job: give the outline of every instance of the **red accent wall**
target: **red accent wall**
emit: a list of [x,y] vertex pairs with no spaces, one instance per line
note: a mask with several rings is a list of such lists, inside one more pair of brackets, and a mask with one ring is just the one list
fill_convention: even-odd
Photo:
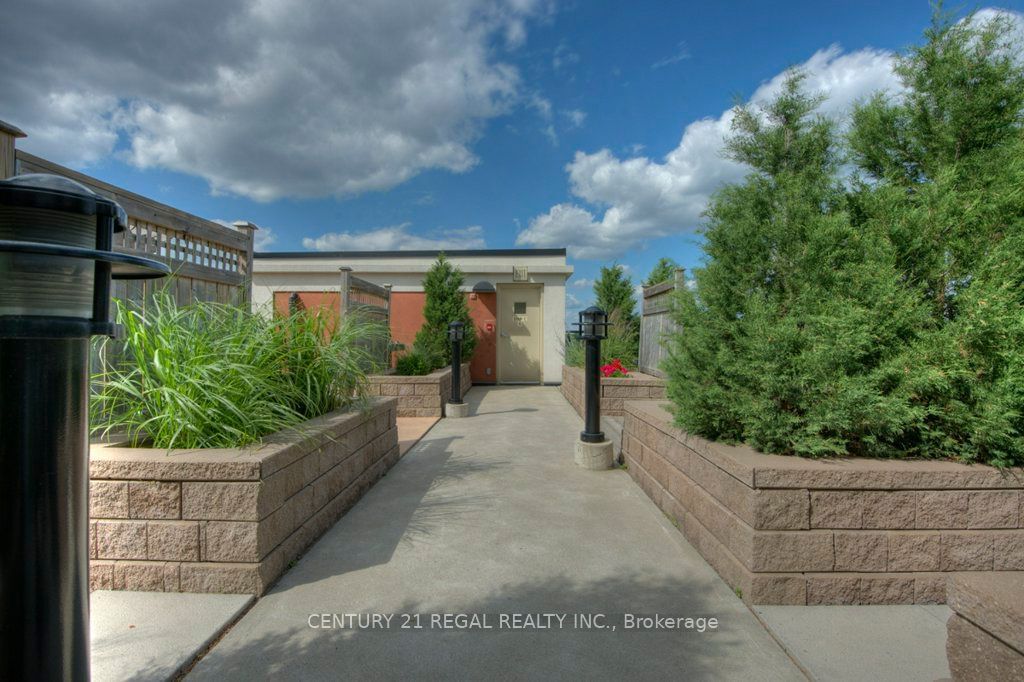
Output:
[[[476,329],[478,343],[470,365],[470,372],[474,383],[492,383],[496,381],[496,363],[497,313],[496,292],[467,294],[467,302],[471,318]],[[417,333],[425,321],[422,312],[425,301],[425,294],[421,292],[391,292],[391,333],[394,341],[405,344],[407,348],[411,349]],[[486,331],[489,323],[492,331]]]
[[[496,292],[467,293],[467,305],[477,333],[477,346],[470,364],[470,373],[474,383],[494,383],[496,378],[497,318]],[[423,310],[426,295],[422,292],[392,292],[390,326],[393,340],[411,349],[417,333],[424,323]],[[300,303],[304,309],[310,310],[324,307],[337,312],[340,295],[336,292],[299,292]],[[277,291],[274,296],[275,310],[280,314],[287,314],[290,292]]]
[[[496,292],[470,293],[468,303],[470,315],[475,325],[477,337],[477,345],[470,366],[470,373],[474,383],[496,383],[497,313]],[[491,331],[486,331],[489,323]]]

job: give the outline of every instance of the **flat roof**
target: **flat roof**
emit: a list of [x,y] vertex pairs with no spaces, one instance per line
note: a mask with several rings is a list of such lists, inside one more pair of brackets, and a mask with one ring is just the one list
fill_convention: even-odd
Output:
[[458,250],[405,250],[383,251],[311,251],[289,252],[254,252],[254,258],[302,259],[307,258],[341,258],[345,259],[360,258],[399,258],[403,257],[414,258],[435,258],[442,253],[450,257],[501,256],[566,256],[566,248],[538,248],[536,249],[480,249]]

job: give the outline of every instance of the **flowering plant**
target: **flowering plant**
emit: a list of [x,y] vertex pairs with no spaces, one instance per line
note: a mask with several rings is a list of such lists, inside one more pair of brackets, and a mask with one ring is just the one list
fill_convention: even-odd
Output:
[[602,374],[605,378],[622,377],[628,376],[628,370],[624,367],[619,359],[612,359],[611,363],[601,366],[600,369]]

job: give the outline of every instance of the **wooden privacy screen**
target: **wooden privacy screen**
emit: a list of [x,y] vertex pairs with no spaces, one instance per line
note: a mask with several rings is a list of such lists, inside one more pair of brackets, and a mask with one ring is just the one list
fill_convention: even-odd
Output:
[[[79,182],[98,194],[116,200],[128,214],[128,228],[114,237],[114,249],[119,252],[140,255],[169,264],[173,277],[155,280],[114,280],[111,298],[128,302],[144,310],[157,292],[167,291],[180,306],[201,300],[246,305],[251,297],[251,268],[255,225],[247,222],[241,231],[190,214],[17,149],[15,153],[15,173],[49,173],[63,176]],[[90,368],[94,374],[125,360],[122,343],[115,341],[95,344]]]
[[674,280],[669,280],[643,289],[639,358],[638,364],[641,372],[663,378],[665,373],[659,367],[667,355],[663,345],[665,335],[676,331],[677,327],[671,317],[671,303],[674,292],[685,285],[684,273],[683,269],[676,269]]

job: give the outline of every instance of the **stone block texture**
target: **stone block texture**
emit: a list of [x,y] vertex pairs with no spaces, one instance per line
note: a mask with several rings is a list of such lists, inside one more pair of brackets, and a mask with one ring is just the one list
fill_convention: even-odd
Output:
[[947,622],[947,656],[953,680],[1024,680],[1024,574],[991,572],[987,573],[957,574],[950,578],[948,589],[948,603],[954,614]]
[[711,442],[676,429],[665,402],[649,399],[625,401],[622,450],[630,475],[731,587],[751,604],[889,604],[946,603],[947,578],[961,575],[1024,576],[1024,471],[945,462],[873,460],[860,458],[816,460],[766,455],[745,447]]
[[[451,375],[451,368],[447,367],[423,376],[402,376],[391,374],[373,375],[369,377],[368,391],[371,396],[381,396],[397,398],[397,417],[444,417],[444,406],[452,398]],[[462,397],[472,386],[469,363],[463,363],[461,371]]]
[[[600,378],[601,414],[607,416],[622,416],[624,412],[624,403],[629,400],[656,400],[661,401],[665,399],[666,383],[664,379],[638,372],[632,372],[629,377],[609,378]],[[583,401],[584,383],[584,373],[581,368],[563,365],[561,393],[582,418],[585,408]]]
[[268,436],[261,445],[247,448],[173,451],[92,445],[90,456],[90,589],[263,594],[301,553],[343,515],[399,458],[396,422],[398,398],[377,396],[365,411],[336,412],[310,421],[296,429]]

